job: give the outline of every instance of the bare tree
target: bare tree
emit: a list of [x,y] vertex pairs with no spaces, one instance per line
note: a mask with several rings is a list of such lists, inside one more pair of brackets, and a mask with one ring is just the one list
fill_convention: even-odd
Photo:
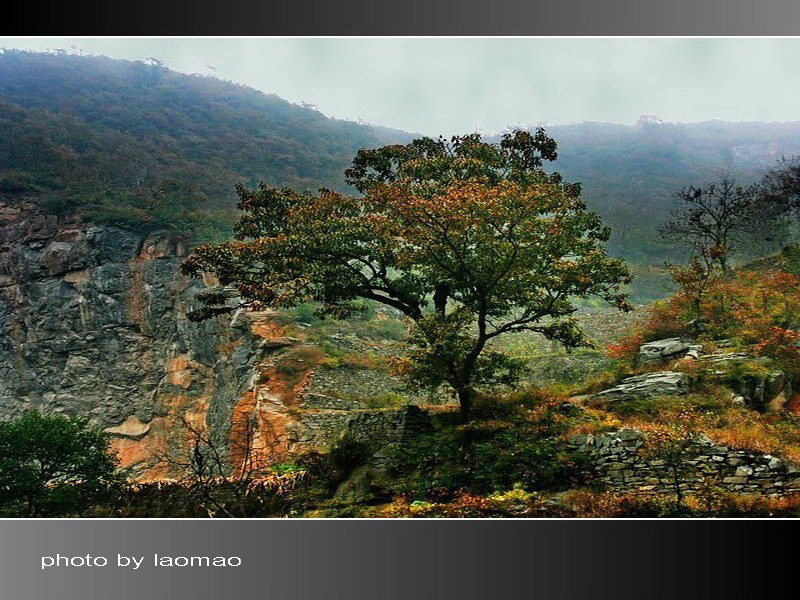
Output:
[[704,262],[709,271],[716,265],[726,276],[730,271],[730,258],[741,247],[751,230],[754,217],[756,213],[757,197],[754,188],[740,186],[732,177],[724,176],[717,181],[698,188],[693,187],[685,188],[677,193],[679,208],[672,213],[672,218],[660,228],[660,234],[666,240],[688,245],[694,255]]
[[789,158],[783,157],[775,168],[771,169],[762,179],[758,187],[760,203],[759,211],[760,223],[766,224],[765,231],[765,238],[774,245],[785,246],[792,236],[792,229],[796,227],[797,216],[800,212],[800,155]]
[[274,502],[277,497],[286,495],[302,478],[302,473],[279,474],[272,469],[277,457],[275,450],[277,443],[271,444],[258,441],[264,439],[274,439],[274,436],[257,436],[258,425],[255,415],[249,415],[237,427],[237,438],[229,444],[217,439],[205,425],[198,425],[183,417],[181,421],[186,434],[182,452],[177,457],[171,454],[161,455],[161,460],[167,463],[172,471],[182,474],[181,484],[187,487],[209,517],[250,517],[262,515]]

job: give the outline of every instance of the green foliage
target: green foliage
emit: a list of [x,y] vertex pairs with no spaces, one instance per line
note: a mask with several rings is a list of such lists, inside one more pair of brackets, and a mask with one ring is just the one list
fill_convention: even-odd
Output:
[[370,455],[369,447],[366,443],[356,440],[351,437],[346,435],[335,443],[326,457],[326,462],[329,467],[330,473],[329,478],[333,483],[337,483],[343,480],[356,468],[366,462]]
[[[356,150],[397,143],[389,155],[382,155],[376,172],[367,165],[374,156],[363,154],[359,166],[377,180],[412,153],[433,155],[442,151],[440,141],[430,139],[414,147],[402,146],[413,136],[403,132],[337,120],[246,87],[210,77],[176,73],[155,62],[113,60],[105,57],[4,50],[0,55],[0,177],[0,194],[35,194],[55,211],[84,213],[89,218],[148,227],[173,227],[190,231],[194,240],[217,243],[230,236],[236,181],[253,186],[260,180],[297,189],[326,187],[343,192],[349,189],[340,174]],[[800,125],[793,123],[728,123],[713,121],[693,124],[649,123],[632,126],[591,122],[551,127],[550,133],[558,142],[559,165],[566,180],[584,182],[582,193],[587,203],[612,229],[608,253],[626,258],[638,275],[632,293],[637,301],[650,301],[663,296],[666,279],[655,267],[665,260],[683,260],[686,253],[674,245],[660,243],[656,229],[675,202],[674,191],[725,171],[746,182],[759,178],[763,169],[774,164],[774,155],[794,153],[800,144]],[[193,207],[184,214],[143,217],[137,191],[172,180],[195,187],[197,194],[176,199]],[[542,153],[520,153],[518,163],[551,157],[556,149],[542,138]],[[437,176],[453,167],[434,163]],[[483,171],[472,163],[465,169],[469,174]],[[97,196],[108,192],[112,200],[97,202]],[[497,163],[497,152],[486,156]],[[536,142],[537,131],[528,134]]]
[[5,49],[0,55],[0,194],[36,194],[49,211],[65,214],[79,213],[94,221],[149,228],[171,227],[192,233],[194,239],[209,242],[229,238],[231,231],[230,208],[235,204],[234,184],[242,180],[252,183],[261,180],[310,190],[323,186],[346,189],[341,173],[357,149],[409,138],[405,133],[333,119],[247,87],[209,77],[179,74],[154,63],[114,60],[106,57],[35,53]]
[[500,493],[516,488],[528,491],[564,489],[586,480],[589,475],[589,466],[585,457],[570,452],[562,437],[570,427],[570,419],[554,405],[527,394],[513,395],[483,401],[476,409],[476,417],[471,425],[459,427],[444,425],[433,431],[420,435],[393,453],[390,463],[390,472],[404,483],[406,491],[416,498],[429,500],[449,497],[458,492],[483,494]]
[[0,513],[10,516],[41,517],[68,516],[78,515],[95,503],[107,500],[114,487],[122,481],[116,471],[116,459],[110,453],[110,440],[108,434],[91,429],[86,419],[57,416],[44,416],[35,411],[28,411],[22,417],[0,424]]
[[[610,232],[579,198],[580,185],[563,183],[559,174],[543,172],[542,161],[555,159],[555,143],[540,130],[534,135],[520,130],[504,136],[499,144],[484,143],[478,135],[454,137],[450,142],[422,138],[407,145],[360,151],[347,173],[348,182],[366,195],[356,198],[324,190],[315,196],[260,184],[256,191],[237,186],[243,213],[235,228],[237,241],[198,247],[182,267],[187,274],[212,273],[223,286],[237,287],[243,300],[239,306],[286,308],[311,301],[320,304],[315,315],[344,319],[370,310],[364,300],[381,303],[398,311],[414,323],[406,369],[414,382],[434,387],[446,382],[458,392],[465,420],[469,414],[469,399],[474,385],[514,380],[520,364],[486,345],[500,335],[531,330],[571,347],[587,343],[574,318],[573,300],[597,297],[624,310],[629,309],[620,287],[630,281],[624,262],[608,256],[602,247]],[[210,300],[200,316],[237,308]]]
[[704,388],[694,393],[684,396],[668,396],[650,397],[644,396],[628,399],[624,402],[611,403],[607,409],[624,419],[639,418],[651,421],[668,422],[683,411],[693,411],[703,413],[707,415],[720,414],[730,407],[730,391],[723,388],[708,386],[704,386]]
[[281,356],[276,368],[277,371],[285,375],[295,375],[299,373],[307,371],[315,366],[322,360],[323,354],[321,350],[313,346],[305,345],[301,345],[291,349],[285,354]]

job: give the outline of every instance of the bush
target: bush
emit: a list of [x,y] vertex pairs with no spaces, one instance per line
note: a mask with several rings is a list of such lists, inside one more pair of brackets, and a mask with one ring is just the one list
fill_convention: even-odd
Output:
[[402,448],[396,450],[390,459],[390,472],[403,480],[406,491],[417,499],[439,499],[452,497],[455,493],[488,494],[515,489],[528,490],[563,489],[586,480],[589,475],[588,464],[584,456],[570,452],[563,438],[574,419],[559,411],[557,402],[550,398],[523,392],[486,399],[476,405],[474,422],[468,426],[444,426],[437,430],[419,435]]
[[87,419],[58,416],[44,416],[35,411],[28,411],[22,417],[0,424],[0,513],[10,516],[39,517],[70,516],[81,514],[93,504],[108,500],[116,486],[121,483],[121,477],[116,472],[117,460],[110,453],[110,439],[108,434],[89,428]]
[[343,481],[353,470],[366,462],[370,455],[369,447],[365,442],[358,441],[347,435],[334,444],[327,456],[327,462],[330,467],[330,471],[332,478],[332,483],[337,483]]

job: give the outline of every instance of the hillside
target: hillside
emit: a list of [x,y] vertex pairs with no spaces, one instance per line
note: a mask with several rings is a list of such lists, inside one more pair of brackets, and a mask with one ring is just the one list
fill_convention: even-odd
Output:
[[0,56],[0,193],[35,193],[47,201],[50,210],[65,213],[83,209],[95,220],[111,220],[195,229],[198,238],[225,231],[235,216],[229,210],[235,202],[234,185],[240,181],[250,186],[262,180],[274,185],[312,190],[322,186],[344,190],[342,172],[358,149],[408,140],[408,133],[327,118],[320,113],[246,87],[213,78],[180,74],[155,63],[123,61],[106,58],[5,51]]
[[[235,219],[235,184],[253,185],[262,180],[274,185],[313,190],[321,186],[345,191],[342,173],[358,149],[411,140],[414,134],[335,119],[250,88],[210,77],[176,73],[156,61],[132,62],[93,56],[5,51],[0,54],[0,195],[7,197],[37,196],[47,211],[62,214],[82,213],[95,222],[147,229],[168,227],[189,232],[197,242],[224,238]],[[662,123],[646,118],[632,126],[595,122],[550,126],[546,130],[559,144],[559,160],[552,166],[569,180],[582,182],[585,198],[613,229],[609,250],[631,262],[637,275],[634,290],[637,301],[649,301],[667,293],[659,267],[664,260],[684,259],[680,250],[660,243],[655,228],[667,217],[676,189],[710,180],[727,171],[745,180],[756,178],[782,155],[800,153],[800,123],[728,123],[719,121],[691,124]]]
[[674,250],[657,241],[653,227],[664,220],[673,203],[674,192],[683,187],[700,185],[725,173],[733,174],[744,182],[757,179],[783,156],[800,155],[800,122],[780,123],[710,121],[699,123],[663,123],[649,122],[643,118],[634,126],[591,122],[547,128],[559,144],[559,168],[569,180],[582,181],[585,197],[615,230],[611,245],[614,251],[637,263],[650,263],[677,258]]
[[[588,202],[614,230],[610,253],[626,257],[639,276],[631,311],[615,286],[627,277],[602,251],[601,225],[568,190],[545,204],[496,193],[504,185],[448,200],[452,187],[420,204],[445,223],[440,241],[403,226],[406,212],[379,213],[386,197],[366,195],[371,204],[325,195],[297,200],[283,230],[252,229],[260,247],[245,263],[229,260],[247,244],[224,244],[220,268],[191,270],[197,242],[221,240],[237,217],[235,184],[268,183],[302,189],[324,186],[348,192],[341,174],[359,148],[409,141],[413,134],[337,120],[227,81],[175,73],[158,64],[87,57],[0,52],[0,448],[0,515],[151,517],[271,516],[380,517],[768,516],[800,514],[800,260],[797,246],[768,257],[735,256],[733,273],[708,269],[700,287],[684,276],[672,297],[666,297],[658,264],[681,253],[656,241],[655,228],[669,214],[674,190],[731,171],[743,180],[756,178],[781,155],[800,151],[800,124],[727,123],[665,124],[646,119],[634,126],[588,123],[547,128],[560,146],[556,168],[570,181],[581,181]],[[107,445],[95,453],[113,457],[127,481],[105,482],[96,500],[38,508],[27,496],[18,465],[39,469],[36,451],[54,439],[40,427],[84,429]],[[290,284],[324,278],[324,293],[304,293],[291,302],[265,302],[199,321],[193,316],[206,299],[227,298],[228,283],[247,296],[236,276],[263,267],[257,278],[292,276]],[[280,220],[284,195],[266,191],[258,203],[246,198],[243,207]],[[425,187],[443,159],[415,154],[408,161]],[[521,308],[528,314],[543,302],[534,327],[503,327],[497,322]],[[477,353],[495,360],[463,366],[465,350],[488,325],[498,337],[483,337]],[[354,289],[354,314],[316,310],[349,297]],[[477,286],[463,267],[447,268],[450,250],[456,264],[478,269]],[[399,302],[375,304],[396,282]],[[572,314],[592,345],[585,345],[566,318]],[[44,496],[61,493],[47,478],[37,488]],[[622,313],[595,298],[607,283],[606,300],[616,302]],[[379,278],[364,289],[361,279],[370,268]],[[521,254],[515,232],[522,225],[527,247]],[[556,305],[558,295],[581,298],[580,303]],[[486,155],[488,144],[476,144],[470,157]],[[506,293],[489,295],[499,278]],[[464,154],[452,161],[461,177]],[[418,205],[421,193],[400,207]],[[375,248],[385,262],[370,262]],[[540,191],[539,171],[529,174]]]

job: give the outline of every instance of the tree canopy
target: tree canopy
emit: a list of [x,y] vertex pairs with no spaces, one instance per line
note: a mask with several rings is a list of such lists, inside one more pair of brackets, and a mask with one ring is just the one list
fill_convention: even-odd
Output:
[[[477,134],[444,139],[421,138],[408,144],[360,151],[345,174],[349,183],[364,195],[353,197],[323,189],[316,196],[262,185],[255,191],[238,186],[242,216],[236,227],[236,242],[198,247],[183,266],[187,274],[213,273],[222,286],[203,295],[204,306],[193,314],[197,319],[243,307],[289,307],[308,300],[321,303],[320,314],[344,319],[359,309],[358,299],[374,300],[399,310],[412,324],[406,372],[414,382],[432,386],[447,382],[458,394],[464,418],[468,419],[476,384],[513,379],[514,361],[487,348],[492,339],[509,332],[534,331],[572,347],[587,343],[572,316],[575,298],[597,296],[626,311],[626,298],[619,288],[631,280],[622,260],[608,257],[603,247],[611,232],[580,198],[580,185],[564,183],[558,173],[544,173],[543,163],[557,159],[556,143],[540,129],[534,133],[515,131],[496,144],[484,143]],[[231,303],[232,289],[240,297]]]

